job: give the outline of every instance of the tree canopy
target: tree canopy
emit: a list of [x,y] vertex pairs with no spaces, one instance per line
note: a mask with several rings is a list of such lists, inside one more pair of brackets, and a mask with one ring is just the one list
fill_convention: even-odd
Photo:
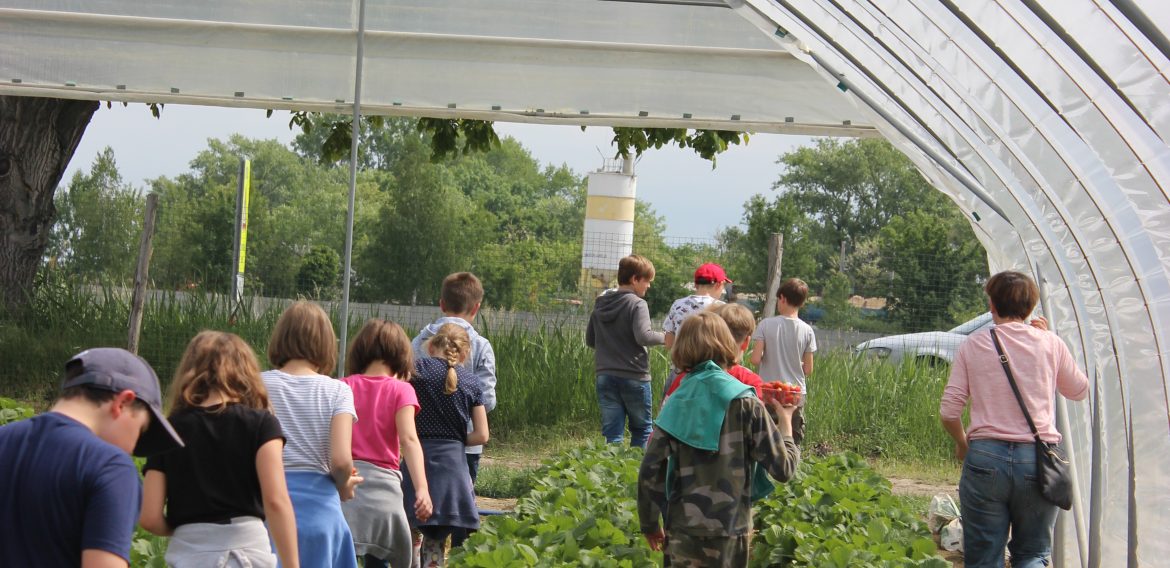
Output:
[[[665,221],[643,202],[636,205],[634,250],[654,260],[658,276],[647,297],[652,313],[662,314],[674,300],[687,294],[693,267],[708,260],[725,263],[741,291],[763,291],[770,234],[784,234],[783,277],[798,276],[809,282],[829,325],[851,327],[864,323],[847,301],[852,294],[886,299],[886,323],[902,329],[937,329],[982,310],[979,285],[986,271],[981,249],[965,219],[945,197],[928,186],[903,156],[879,140],[822,140],[779,157],[782,167],[773,198],[755,195],[744,204],[743,226],[724,229],[716,239],[671,240],[664,237]],[[435,162],[430,134],[410,119],[384,119],[363,129],[354,236],[351,297],[356,301],[436,304],[442,278],[453,271],[472,270],[487,283],[485,302],[494,307],[543,310],[586,299],[579,285],[587,179],[564,166],[541,165],[518,141],[507,138],[483,152],[457,153]],[[155,287],[218,292],[228,291],[239,157],[252,159],[246,289],[260,295],[333,299],[339,295],[348,173],[347,165],[323,151],[332,119],[320,115],[321,123],[300,134],[290,146],[236,135],[226,140],[210,140],[182,175],[151,180],[148,188],[159,195],[159,218],[151,273]],[[55,266],[88,281],[127,281],[132,277],[143,199],[142,192],[121,181],[112,151],[107,149],[56,198],[59,213],[47,259]]]
[[784,235],[782,277],[800,277],[808,282],[813,294],[822,295],[829,311],[827,323],[848,326],[858,324],[856,316],[841,317],[850,295],[885,298],[889,320],[908,331],[938,329],[982,311],[980,285],[987,272],[985,255],[966,219],[946,196],[931,187],[907,158],[882,139],[851,140],[821,139],[783,155],[776,161],[784,168],[772,188],[778,192],[771,200],[758,194],[744,204],[744,228],[729,228],[719,238],[730,251],[733,269],[744,289],[764,291],[767,266],[759,260],[759,251],[767,251],[772,233]]

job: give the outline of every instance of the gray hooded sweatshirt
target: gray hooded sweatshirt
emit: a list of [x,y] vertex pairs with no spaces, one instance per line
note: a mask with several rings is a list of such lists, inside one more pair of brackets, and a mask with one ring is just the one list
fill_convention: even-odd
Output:
[[650,368],[647,347],[664,344],[664,333],[652,330],[647,303],[632,291],[620,289],[597,298],[586,331],[586,344],[595,350],[595,372],[599,375],[610,375],[635,380],[650,381]]

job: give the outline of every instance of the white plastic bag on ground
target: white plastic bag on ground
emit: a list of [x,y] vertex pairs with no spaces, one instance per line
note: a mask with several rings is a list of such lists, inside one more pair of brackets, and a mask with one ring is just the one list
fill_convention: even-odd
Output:
[[946,551],[958,551],[963,549],[963,530],[961,520],[957,518],[952,520],[941,529],[940,536],[940,544]]
[[936,494],[931,500],[928,511],[928,525],[933,535],[939,533],[941,529],[953,520],[960,517],[960,513],[958,508],[953,499],[947,494]]

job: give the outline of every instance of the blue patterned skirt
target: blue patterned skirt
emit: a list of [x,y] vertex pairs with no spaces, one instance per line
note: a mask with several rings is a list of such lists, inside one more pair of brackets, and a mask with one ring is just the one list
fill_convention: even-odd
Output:
[[456,527],[478,531],[480,521],[465,454],[465,446],[461,441],[440,439],[421,439],[427,482],[433,506],[432,516],[425,523],[419,523],[414,514],[415,491],[408,468],[402,463],[404,507],[412,527]]

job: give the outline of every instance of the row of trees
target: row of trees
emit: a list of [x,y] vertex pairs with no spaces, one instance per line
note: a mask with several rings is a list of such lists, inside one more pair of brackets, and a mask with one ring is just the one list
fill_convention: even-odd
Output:
[[784,171],[772,187],[779,193],[771,199],[757,194],[744,205],[744,227],[727,228],[719,236],[720,243],[729,250],[731,268],[748,289],[763,290],[767,266],[760,259],[760,251],[766,251],[772,233],[784,236],[783,275],[806,279],[814,293],[821,293],[828,326],[855,327],[860,314],[846,305],[850,295],[887,299],[887,315],[900,329],[911,331],[942,329],[985,310],[980,287],[987,274],[986,255],[962,213],[947,197],[930,186],[907,158],[882,139],[846,140],[820,139],[813,144],[778,157]]
[[[890,316],[907,329],[940,328],[979,309],[979,280],[986,270],[981,248],[955,206],[927,185],[909,162],[884,141],[823,141],[779,157],[784,169],[772,200],[758,194],[744,205],[744,226],[724,229],[716,242],[669,243],[663,237],[665,222],[644,204],[637,205],[635,250],[655,260],[659,275],[648,299],[654,312],[663,312],[681,294],[695,264],[711,259],[726,263],[741,290],[763,291],[768,238],[777,231],[785,236],[784,274],[807,279],[838,325],[852,325],[843,302],[852,294],[890,298]],[[473,270],[487,282],[487,303],[504,308],[549,309],[559,299],[582,299],[578,284],[585,199],[585,178],[565,167],[542,166],[512,138],[491,150],[432,161],[432,141],[409,119],[388,119],[364,129],[357,189],[352,296],[357,301],[435,303],[441,277],[455,270]],[[181,176],[151,180],[149,189],[161,198],[151,273],[157,287],[226,291],[238,162],[241,155],[253,160],[247,267],[249,289],[263,295],[331,297],[337,294],[343,245],[348,169],[324,151],[330,117],[319,117],[320,123],[297,138],[291,146],[236,136],[226,141],[212,140]],[[46,256],[50,265],[86,281],[125,281],[132,275],[141,223],[143,195],[120,179],[112,151],[104,151],[88,172],[79,172],[55,199],[59,214]]]
[[[577,297],[585,198],[585,178],[564,167],[541,166],[516,140],[508,139],[489,151],[432,161],[432,144],[410,119],[393,119],[365,129],[357,191],[353,267],[353,297],[356,301],[435,303],[441,278],[456,270],[473,270],[489,283],[486,302],[497,307],[546,308],[553,300]],[[191,161],[188,173],[149,181],[149,190],[159,195],[159,213],[151,275],[156,287],[221,292],[227,290],[239,157],[252,159],[247,270],[247,289],[263,295],[336,297],[341,275],[348,168],[320,152],[329,128],[317,127],[298,137],[290,148],[271,140],[253,140],[237,135],[226,141],[214,140]],[[87,172],[78,172],[56,199],[58,214],[46,255],[50,266],[88,281],[123,282],[132,277],[144,204],[143,193],[121,180],[112,150],[105,149]],[[670,252],[662,239],[664,222],[642,204],[637,209],[638,245],[654,254]]]

